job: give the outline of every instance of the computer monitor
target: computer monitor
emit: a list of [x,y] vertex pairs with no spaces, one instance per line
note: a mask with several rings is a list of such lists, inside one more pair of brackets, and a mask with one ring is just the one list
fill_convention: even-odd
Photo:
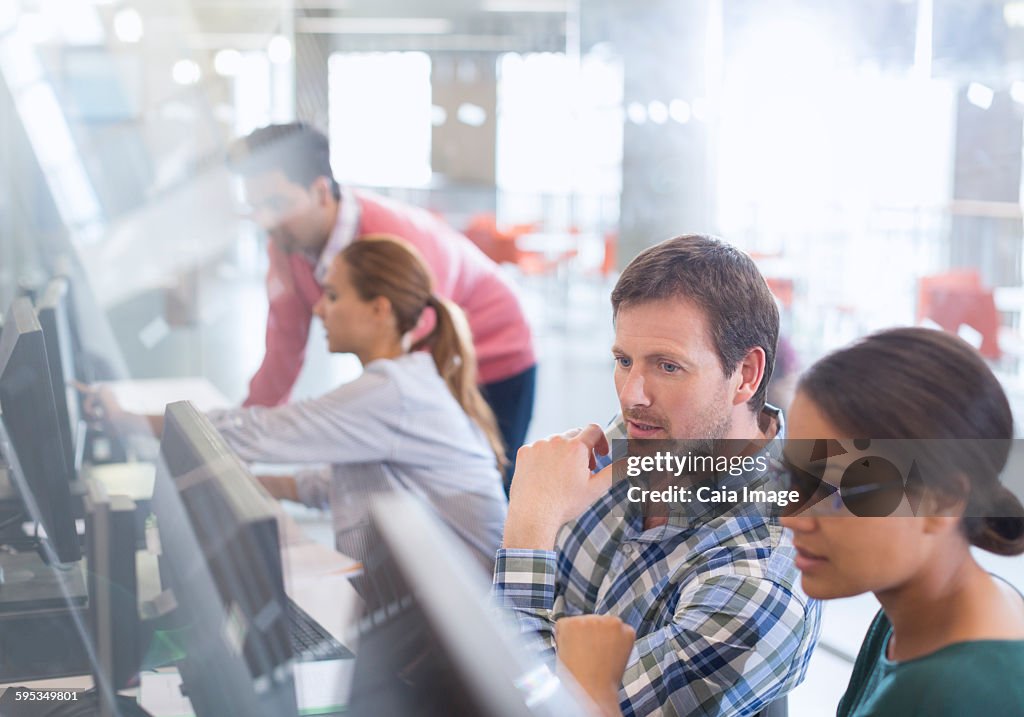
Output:
[[[36,546],[30,538],[22,536],[18,542],[8,541],[5,550],[0,551],[0,682],[41,679],[88,673],[90,669],[86,622],[86,584],[81,562],[62,563],[54,556],[52,546],[45,541]],[[26,485],[18,454],[13,448],[5,425],[6,417],[0,412],[0,450],[6,458],[16,485]],[[47,558],[45,562],[36,551],[37,546]],[[27,549],[17,550],[19,543],[25,544]],[[1,707],[0,714],[7,714]]]
[[490,715],[494,717],[526,717],[588,714],[585,699],[577,686],[565,683],[538,659],[531,657],[513,627],[503,624],[499,611],[484,604],[489,587],[484,575],[476,570],[477,562],[455,537],[411,495],[394,493],[377,499],[372,510],[373,547],[364,565],[365,602],[360,627],[349,713],[363,717],[387,714],[413,714],[425,716]]
[[84,424],[79,395],[74,383],[77,379],[68,302],[69,289],[67,280],[61,276],[50,281],[36,305],[37,317],[43,331],[50,375],[67,463],[77,471],[81,466],[81,458],[84,447]]
[[276,519],[268,496],[260,489],[208,420],[187,401],[167,405],[153,501],[161,549],[159,562],[162,585],[175,598],[173,629],[165,633],[183,653],[178,663],[184,687],[198,717],[219,717],[230,714],[272,717],[297,715],[285,593]]
[[87,586],[89,598],[89,615],[90,633],[95,653],[94,684],[107,703],[113,703],[113,692],[131,685],[138,675],[141,659],[142,629],[139,614],[135,530],[135,504],[128,496],[108,494],[104,485],[98,481],[89,481],[85,498],[86,518],[86,554],[88,566]]
[[16,486],[31,518],[42,525],[57,561],[67,563],[80,560],[81,551],[75,525],[70,484],[74,477],[72,466],[68,462],[46,352],[44,335],[30,300],[24,297],[14,300],[7,314],[0,338],[0,406],[14,451],[18,454],[25,484]]

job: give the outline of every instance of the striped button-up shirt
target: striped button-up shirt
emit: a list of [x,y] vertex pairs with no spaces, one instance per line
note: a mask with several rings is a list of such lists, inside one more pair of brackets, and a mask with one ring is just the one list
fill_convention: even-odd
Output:
[[[549,650],[554,650],[554,624],[558,618],[584,614],[615,614],[635,629],[637,639],[625,671],[619,695],[623,715],[753,715],[802,681],[819,630],[820,605],[800,592],[793,546],[777,520],[765,517],[757,508],[744,504],[704,521],[672,511],[666,524],[644,530],[643,505],[627,500],[628,480],[617,481],[608,493],[560,531],[555,551],[499,549],[493,588],[499,604],[513,611],[522,631],[535,634]],[[779,424],[778,438],[782,437],[781,413],[768,409]],[[776,450],[780,441],[772,441],[768,451]]]

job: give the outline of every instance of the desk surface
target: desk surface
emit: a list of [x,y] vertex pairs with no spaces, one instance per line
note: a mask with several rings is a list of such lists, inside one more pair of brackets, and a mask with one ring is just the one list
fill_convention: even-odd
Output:
[[[349,627],[354,624],[362,602],[347,578],[360,568],[352,559],[306,537],[290,517],[281,511],[282,559],[286,591],[290,597],[341,642],[353,649]],[[347,701],[354,660],[312,663],[298,663],[295,668],[296,692],[301,712],[307,709],[323,715],[323,706],[342,705]],[[140,702],[155,717],[179,717],[190,714],[187,703],[177,688],[181,680],[174,670],[143,674]],[[15,683],[33,689],[91,689],[92,676],[73,677]],[[0,691],[15,684],[0,684]]]
[[200,377],[185,377],[180,378],[138,379],[107,382],[102,384],[111,390],[124,410],[145,415],[162,415],[168,403],[189,399],[201,412],[231,407],[229,399],[207,379]]
[[[286,589],[290,597],[313,617],[337,639],[348,647],[352,643],[346,636],[360,608],[360,600],[346,577],[359,567],[354,561],[320,544],[305,540],[297,540],[282,550]],[[307,712],[322,714],[325,707],[341,706],[347,703],[354,665],[354,660],[296,663],[294,667],[297,700],[300,714]],[[155,717],[184,717],[191,714],[189,703],[179,692],[180,678],[174,670],[143,674],[139,702]]]

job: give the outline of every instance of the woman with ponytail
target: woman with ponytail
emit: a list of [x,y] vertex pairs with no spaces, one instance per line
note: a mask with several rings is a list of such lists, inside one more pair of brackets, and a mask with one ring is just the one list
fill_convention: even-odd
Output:
[[[1012,414],[1002,387],[976,351],[955,336],[919,327],[878,332],[822,359],[802,376],[787,418],[787,439],[833,439],[859,450],[873,439],[940,439],[916,444],[936,454],[924,460],[919,481],[899,483],[915,513],[898,518],[887,509],[872,512],[870,491],[889,492],[894,483],[865,481],[851,490],[844,471],[840,491],[781,521],[792,533],[804,591],[811,597],[828,600],[873,591],[882,607],[868,631],[837,714],[843,717],[888,717],[984,715],[1024,715],[1024,597],[1010,585],[984,571],[973,558],[971,546],[1008,556],[1024,553],[1024,510],[1019,499],[1000,482],[1013,434]],[[873,505],[893,505],[882,496]]]
[[[373,547],[368,529],[370,504],[374,495],[397,490],[413,493],[452,529],[489,573],[500,542],[507,509],[499,468],[504,462],[504,450],[493,414],[477,389],[475,354],[461,309],[433,294],[431,276],[423,260],[412,246],[392,236],[369,236],[352,243],[336,256],[323,281],[323,293],[313,310],[325,327],[330,352],[356,354],[364,369],[360,377],[317,398],[271,408],[255,407],[212,412],[208,417],[241,460],[260,463],[315,464],[321,467],[292,476],[270,476],[259,479],[274,497],[331,509],[337,550],[361,562]],[[140,420],[122,412],[109,392],[99,395],[106,417],[124,428]],[[147,417],[154,430],[160,432],[160,417]]]

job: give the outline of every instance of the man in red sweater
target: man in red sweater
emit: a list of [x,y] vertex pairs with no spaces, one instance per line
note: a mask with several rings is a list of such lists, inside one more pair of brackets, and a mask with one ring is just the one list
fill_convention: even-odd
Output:
[[256,220],[268,231],[270,266],[267,279],[269,304],[264,361],[251,381],[246,405],[277,405],[287,401],[303,364],[314,305],[322,293],[320,284],[333,258],[350,242],[369,234],[393,234],[417,247],[433,272],[436,294],[457,303],[467,315],[476,348],[482,392],[494,411],[512,463],[524,440],[533,409],[536,373],[536,362],[531,333],[515,293],[489,258],[460,233],[424,210],[364,191],[341,186],[333,179],[327,137],[306,124],[296,123],[264,127],[237,141],[229,151],[229,166],[244,177],[246,198]]

